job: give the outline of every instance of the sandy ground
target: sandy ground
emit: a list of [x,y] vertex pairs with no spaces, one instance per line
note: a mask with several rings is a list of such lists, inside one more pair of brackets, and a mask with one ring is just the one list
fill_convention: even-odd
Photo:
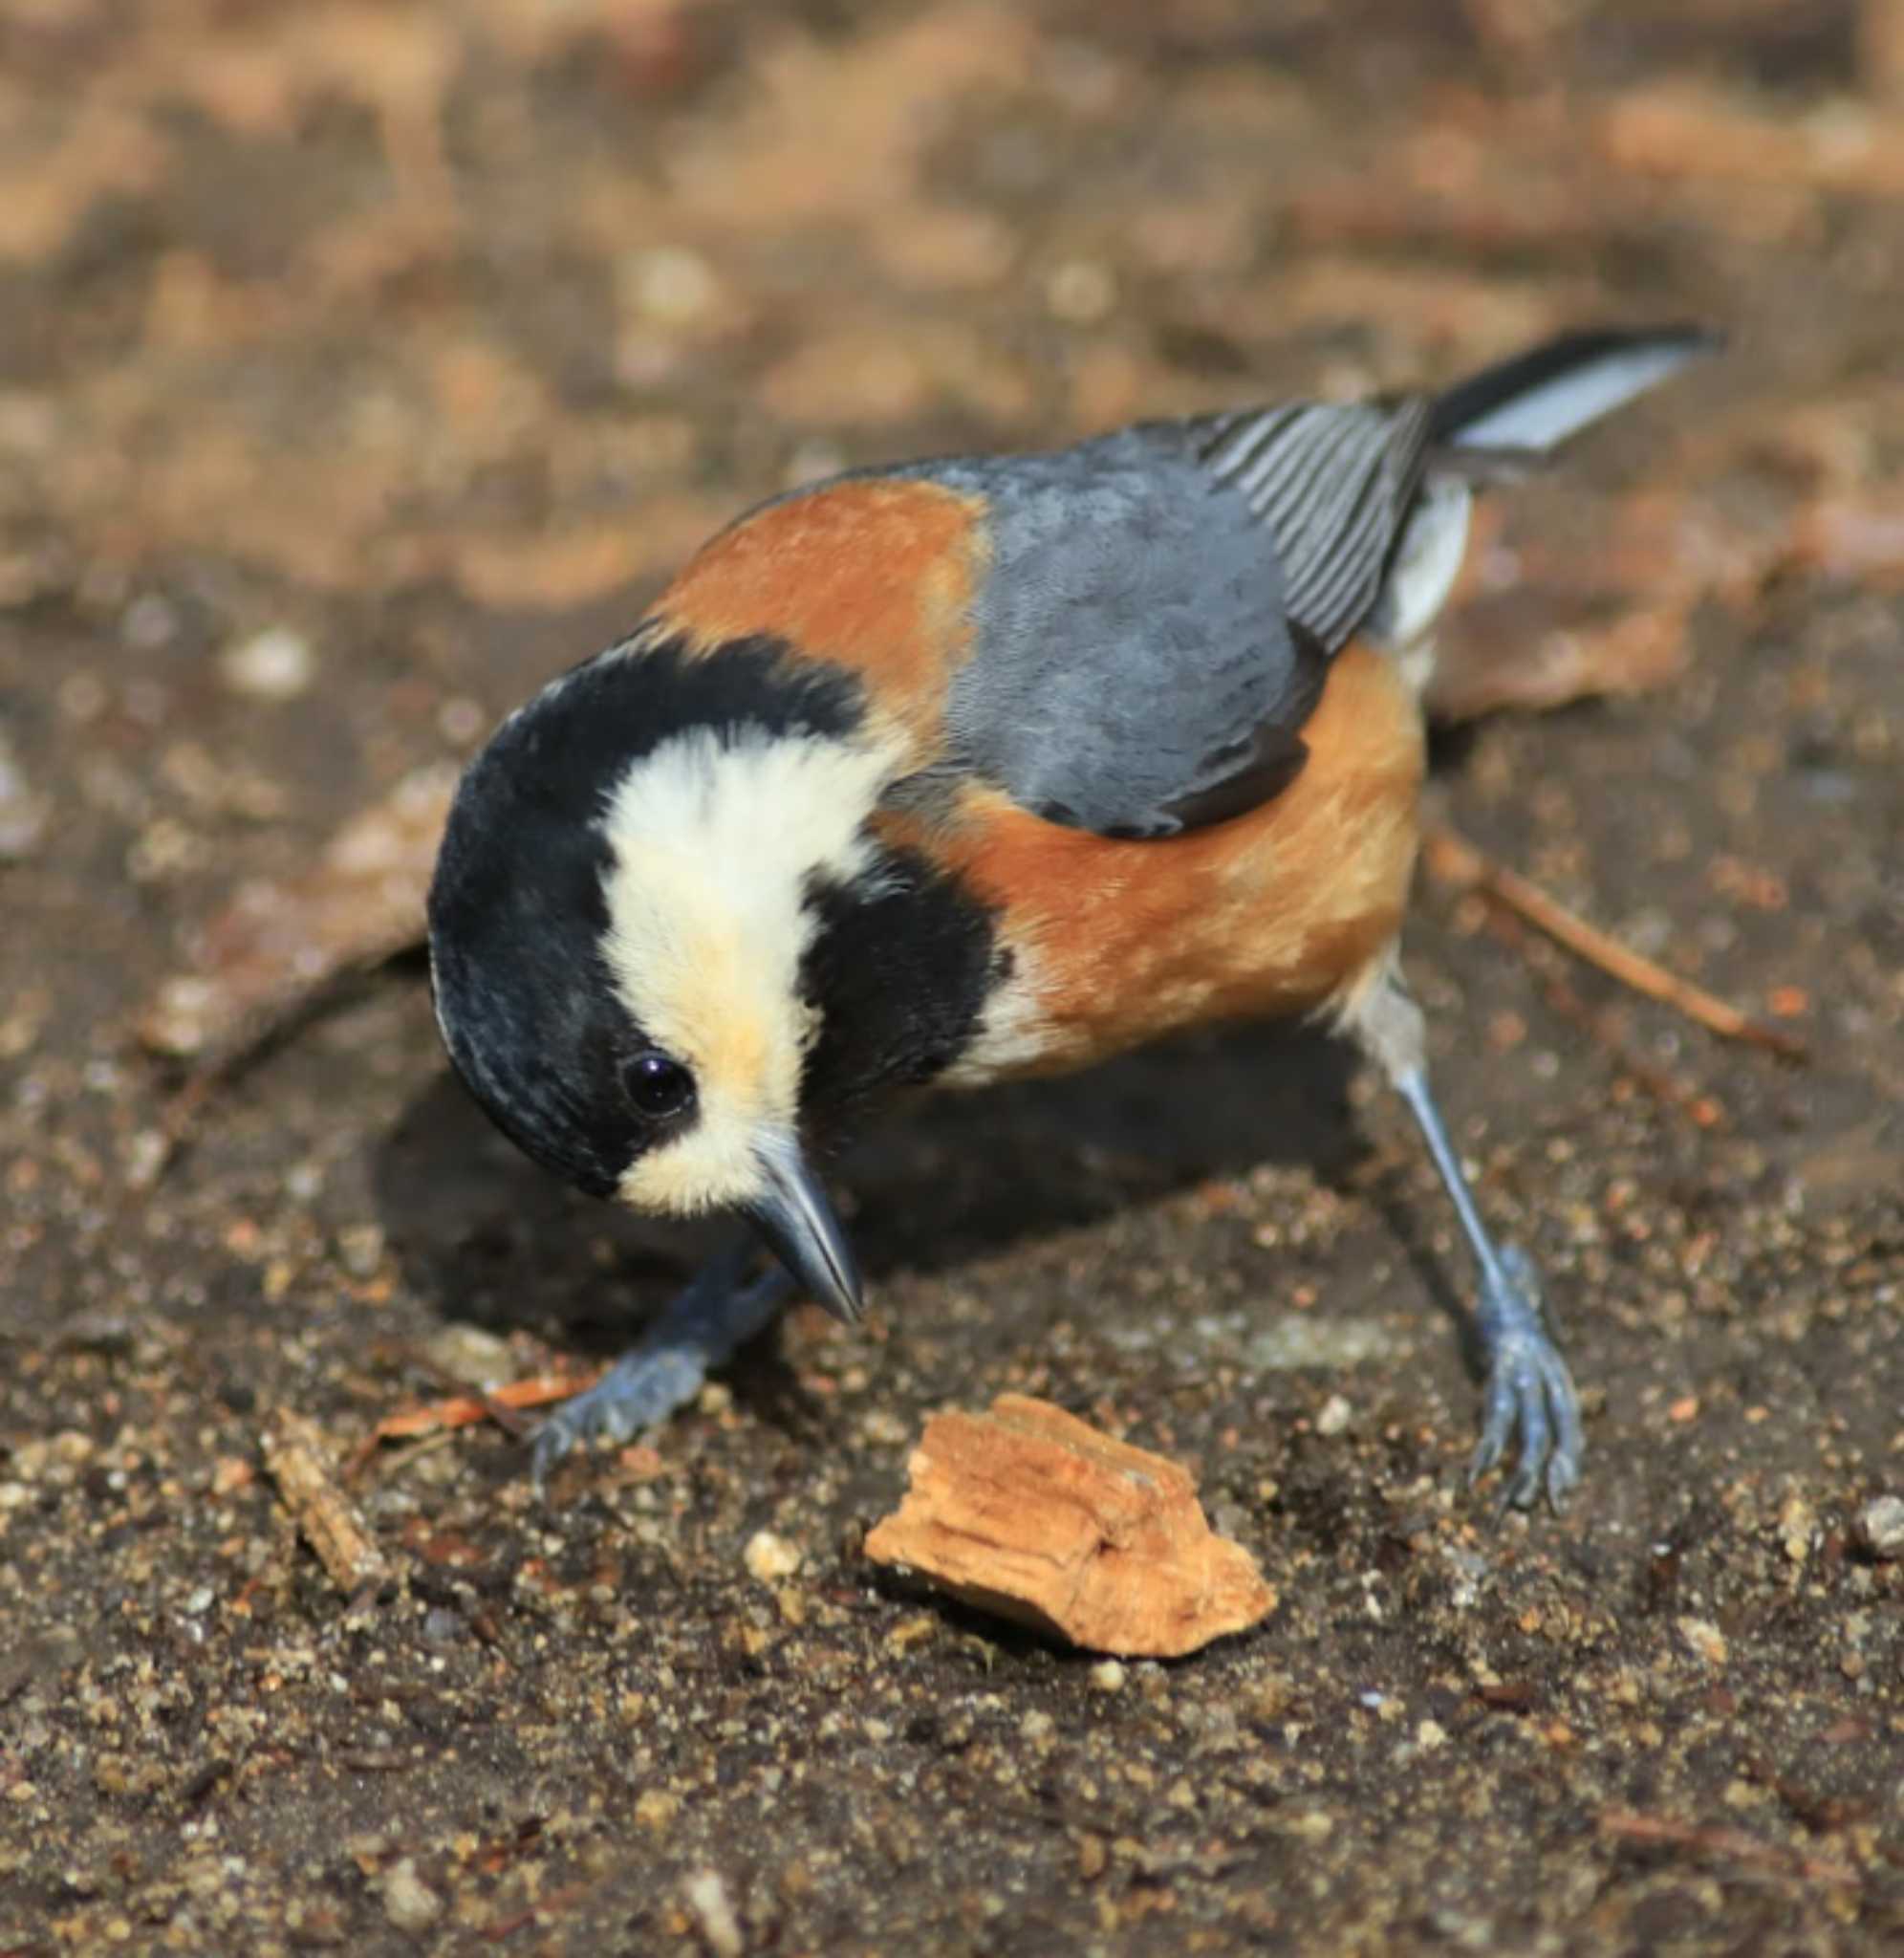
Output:
[[[0,8],[0,1950],[660,1952],[1878,1951],[1904,1933],[1904,1569],[1859,1543],[1859,1512],[1904,1483],[1904,8],[1835,4],[1186,4],[366,5],[12,0]],[[1466,1269],[1405,1117],[1319,1040],[1241,1033],[1057,1086],[929,1108],[888,1130],[845,1178],[879,1308],[855,1333],[802,1310],[648,1444],[568,1467],[539,1504],[517,1440],[491,1425],[379,1453],[354,1486],[395,1578],[346,1599],[292,1530],[259,1458],[269,1410],[292,1406],[346,1450],[384,1414],[477,1376],[604,1357],[681,1276],[683,1251],[556,1191],[492,1137],[444,1077],[419,966],[401,962],[287,1037],[207,1105],[192,1148],[141,1193],[169,1077],[130,1042],[136,1012],[239,881],[295,874],[340,821],[632,620],[668,564],[748,499],[841,463],[953,446],[1011,446],[1261,394],[1437,380],[1577,318],[1722,321],[1736,345],[1518,498],[1465,630],[1562,659],[1627,638],[1677,677],[1649,694],[1472,723],[1445,742],[1433,794],[1461,831],[1636,946],[1810,1043],[1793,1067],[1503,940],[1478,903],[1424,881],[1409,946],[1450,1111],[1490,1215],[1544,1261],[1590,1405],[1590,1476],[1569,1514],[1494,1525],[1460,1485],[1476,1400],[1450,1324]],[[1035,1391],[1194,1467],[1218,1523],[1254,1549],[1283,1599],[1266,1625],[1183,1663],[1107,1668],[943,1605],[859,1558],[928,1410]],[[763,1529],[791,1548],[768,1582],[745,1556]]]

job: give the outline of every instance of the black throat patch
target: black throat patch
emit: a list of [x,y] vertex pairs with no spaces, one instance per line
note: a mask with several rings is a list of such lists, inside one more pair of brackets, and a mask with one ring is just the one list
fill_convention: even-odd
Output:
[[882,848],[867,872],[846,884],[814,879],[805,897],[817,927],[802,963],[802,994],[821,1014],[819,1034],[807,1058],[802,1084],[802,1112],[822,1139],[852,1129],[867,1109],[892,1091],[929,1084],[959,1059],[976,1033],[987,997],[1008,973],[1009,954],[998,946],[992,912],[959,881],[916,851]]

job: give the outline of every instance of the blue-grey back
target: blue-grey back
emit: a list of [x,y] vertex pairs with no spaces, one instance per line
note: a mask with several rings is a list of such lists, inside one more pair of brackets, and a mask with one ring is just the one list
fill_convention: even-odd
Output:
[[1287,781],[1303,759],[1299,734],[1326,678],[1327,652],[1286,614],[1286,581],[1273,538],[1241,494],[1201,461],[1195,424],[1132,427],[1055,454],[932,462],[902,470],[984,500],[989,561],[974,609],[975,651],[953,684],[947,716],[951,762],[1004,785],[1020,802],[1051,819],[1107,834],[1163,835],[1256,804]]

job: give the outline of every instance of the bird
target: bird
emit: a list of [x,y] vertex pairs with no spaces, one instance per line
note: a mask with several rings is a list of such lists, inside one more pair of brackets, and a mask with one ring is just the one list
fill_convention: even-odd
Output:
[[1482,1408],[1469,1482],[1501,1469],[1503,1507],[1562,1506],[1582,1476],[1581,1404],[1535,1265],[1484,1224],[1429,1084],[1424,1016],[1407,990],[1397,953],[1417,847],[1434,630],[1470,555],[1473,505],[1718,343],[1698,327],[1575,329],[1434,392],[1286,402],[1132,425],[1049,452],[948,457],[855,469],[771,497],[711,537],[622,640],[555,678],[503,722],[460,777],[427,900],[434,1011],[454,1071],[503,1134],[573,1186],[653,1216],[731,1218],[729,1238],[601,1379],[545,1420],[533,1442],[536,1480],[577,1445],[626,1438],[663,1420],[799,1292],[852,1321],[866,1289],[820,1164],[898,1097],[1081,1069],[1160,1037],[1222,1021],[1309,1017],[1350,1038],[1412,1112],[1473,1257]]

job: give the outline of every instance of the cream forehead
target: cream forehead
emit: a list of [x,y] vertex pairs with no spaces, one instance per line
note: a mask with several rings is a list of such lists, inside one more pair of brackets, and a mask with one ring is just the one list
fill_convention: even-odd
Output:
[[802,899],[810,876],[848,879],[864,870],[869,851],[860,831],[887,771],[878,754],[829,739],[697,730],[665,743],[625,773],[601,822],[613,857],[603,883],[610,926],[602,950],[622,1004],[649,1037],[695,1070],[699,1090],[696,1119],[682,1132],[639,1156],[622,1178],[622,1199],[640,1208],[682,1215],[751,1200],[762,1192],[761,1149],[795,1127],[802,1060],[814,1026],[799,990],[800,964],[813,926]]
[[865,867],[868,852],[861,829],[887,770],[875,751],[819,737],[701,729],[675,737],[631,767],[616,787],[601,821],[613,859],[603,881],[610,926],[603,949],[622,1004],[658,1043],[704,1067],[719,1058],[760,1064],[777,1048],[796,1055],[805,1034],[797,1001],[798,968],[812,929],[802,897],[811,874],[848,880]]

